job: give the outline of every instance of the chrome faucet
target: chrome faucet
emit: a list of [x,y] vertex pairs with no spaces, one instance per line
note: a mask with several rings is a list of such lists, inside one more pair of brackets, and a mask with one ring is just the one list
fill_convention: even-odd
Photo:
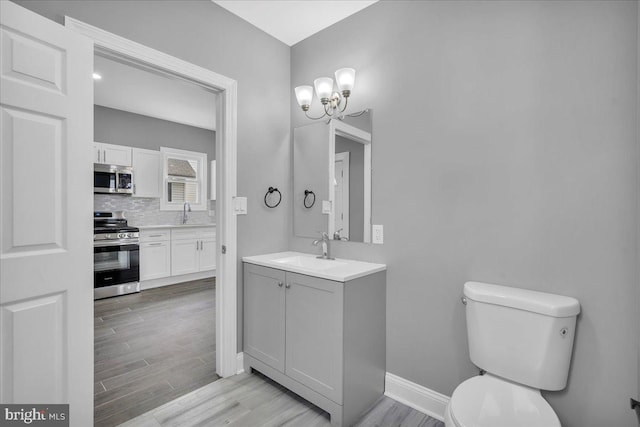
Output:
[[191,212],[191,207],[189,202],[187,201],[188,202],[184,202],[183,209],[182,224],[186,224],[188,220],[188,212]]
[[317,257],[317,258],[322,259],[336,259],[330,256],[330,242],[328,234],[326,232],[322,232],[322,238],[313,241],[313,245],[316,246],[320,243],[322,243],[322,255]]

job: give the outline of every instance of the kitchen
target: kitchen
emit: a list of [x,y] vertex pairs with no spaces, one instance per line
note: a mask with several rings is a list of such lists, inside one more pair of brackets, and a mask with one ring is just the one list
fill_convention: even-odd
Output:
[[215,276],[216,272],[215,181],[215,94],[193,85],[101,56],[95,55],[94,71],[94,382],[95,425],[104,426],[116,425],[219,378],[215,373]]

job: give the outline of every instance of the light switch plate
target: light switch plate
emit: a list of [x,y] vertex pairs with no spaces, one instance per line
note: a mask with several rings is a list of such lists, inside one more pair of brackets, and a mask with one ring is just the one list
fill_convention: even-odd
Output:
[[322,214],[331,214],[331,212],[332,206],[331,201],[323,200],[322,203]]
[[372,243],[377,244],[383,244],[383,236],[384,238],[383,231],[383,225],[372,225]]
[[234,208],[236,215],[246,215],[247,213],[247,198],[245,197],[235,197],[234,200],[235,205]]

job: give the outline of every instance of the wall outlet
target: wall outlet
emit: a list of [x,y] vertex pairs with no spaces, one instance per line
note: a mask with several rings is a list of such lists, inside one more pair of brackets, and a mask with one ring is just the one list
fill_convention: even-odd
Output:
[[383,225],[372,225],[372,235],[373,233],[372,239],[372,243],[377,244],[383,244]]

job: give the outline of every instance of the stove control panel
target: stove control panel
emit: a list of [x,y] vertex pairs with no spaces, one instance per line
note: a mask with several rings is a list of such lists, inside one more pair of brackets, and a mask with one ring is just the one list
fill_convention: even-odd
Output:
[[112,241],[116,242],[121,241],[137,241],[139,238],[139,232],[113,232],[109,233],[94,233],[94,241],[98,241],[105,242]]

